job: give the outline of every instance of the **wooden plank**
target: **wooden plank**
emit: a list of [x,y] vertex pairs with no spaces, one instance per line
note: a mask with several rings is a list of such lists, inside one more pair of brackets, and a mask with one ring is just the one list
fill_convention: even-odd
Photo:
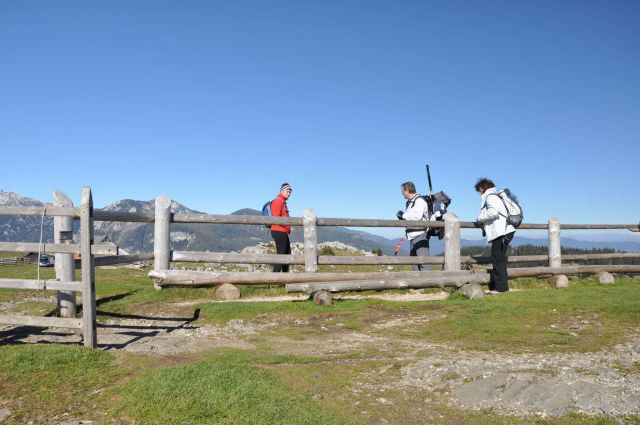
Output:
[[304,248],[305,268],[305,272],[309,273],[313,272],[317,272],[318,268],[317,241],[317,219],[313,209],[305,209],[303,215],[304,237]]
[[261,216],[233,215],[198,214],[187,214],[177,213],[173,215],[172,223],[202,223],[225,224],[241,224],[264,225],[271,225],[275,224],[279,225],[298,226],[302,226],[303,219],[300,217],[265,217]]
[[445,237],[444,235],[445,242],[444,270],[449,271],[461,270],[460,247],[460,223],[458,217],[453,213],[447,213],[445,220]]
[[83,332],[84,345],[94,349],[97,345],[96,314],[95,277],[94,258],[92,254],[92,245],[94,241],[93,215],[93,204],[91,190],[89,187],[84,187],[82,193],[80,211],[81,261],[83,312],[82,328]]
[[350,291],[360,291],[394,289],[444,288],[445,287],[459,287],[468,283],[489,283],[490,275],[486,274],[475,274],[455,276],[447,276],[435,277],[429,276],[409,278],[398,278],[344,281],[338,281],[327,283],[311,283],[289,284],[285,286],[287,292],[300,292],[313,293],[319,291],[337,292]]
[[173,251],[171,257],[171,261],[176,262],[193,262],[216,263],[251,264],[289,264],[304,265],[304,255],[261,254],[251,254],[231,253],[209,252],[181,251]]
[[548,275],[558,275],[565,274],[569,275],[597,273],[606,271],[612,273],[635,273],[640,272],[640,265],[581,265],[567,266],[566,265],[559,267],[545,267],[511,268],[508,269],[508,274],[510,278],[515,277],[532,277]]
[[45,207],[44,215],[47,217],[63,216],[75,218],[79,218],[79,208],[63,207],[48,205],[44,207],[7,206],[0,206],[0,216],[42,216]]
[[153,223],[155,219],[155,216],[153,212],[140,212],[132,213],[134,212],[114,211],[109,211],[102,209],[94,209],[94,221],[124,222],[132,222]]
[[363,219],[339,218],[324,218],[318,217],[317,222],[317,226],[335,226],[358,227],[398,227],[403,228],[407,227],[416,228],[425,228],[429,227],[438,228],[444,227],[444,222],[440,221],[405,220],[395,220]]
[[100,257],[94,258],[94,264],[96,267],[103,266],[117,265],[126,264],[130,264],[138,262],[147,261],[152,261],[154,258],[154,254],[150,253],[145,253],[143,254],[122,255],[114,256]]
[[[0,251],[23,252],[39,252],[53,254],[62,253],[73,254],[80,253],[80,244],[66,244],[44,243],[8,242],[0,242]],[[91,253],[95,255],[118,255],[118,246],[112,243],[100,243],[91,246]]]
[[[44,280],[18,279],[2,278],[4,279],[0,279],[0,288],[5,289],[16,289],[39,290],[48,290],[81,291],[82,287],[81,283],[73,281]],[[73,294],[74,298],[75,294]]]
[[319,282],[350,280],[383,279],[411,277],[438,276],[469,275],[472,271],[464,271],[446,272],[442,271],[402,272],[369,272],[339,273],[274,273],[252,272],[213,272],[178,270],[151,270],[148,275],[153,279],[155,283],[164,286],[210,286],[225,283],[252,285],[262,285],[267,284],[280,285],[288,283]]
[[46,317],[30,316],[8,315],[0,315],[0,324],[8,325],[41,327],[64,328],[71,328],[78,329],[82,328],[82,320],[69,318]]
[[402,265],[425,264],[431,264],[440,265],[444,264],[444,256],[424,257],[398,256],[319,256],[318,260],[318,264],[323,265]]

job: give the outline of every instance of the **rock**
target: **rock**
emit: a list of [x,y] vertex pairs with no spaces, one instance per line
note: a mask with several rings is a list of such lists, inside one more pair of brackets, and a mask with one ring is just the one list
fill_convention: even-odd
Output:
[[553,284],[555,288],[568,288],[569,286],[569,280],[567,276],[565,275],[556,275],[558,276],[553,276],[549,279],[551,284]]
[[611,273],[607,272],[600,272],[592,275],[591,278],[599,281],[599,283],[604,284],[611,284],[615,283],[615,279],[613,275]]
[[332,303],[332,298],[331,294],[325,291],[318,291],[313,294],[313,299],[315,304],[318,305],[331,305]]
[[216,290],[216,296],[224,300],[236,300],[240,298],[240,292],[238,288],[231,284],[226,283],[219,286]]
[[5,421],[3,420],[7,418],[11,415],[11,411],[10,410],[6,408],[2,408],[1,410],[0,408],[0,422]]
[[470,283],[466,284],[459,288],[457,292],[471,299],[476,299],[484,297],[484,292],[480,284],[474,283]]

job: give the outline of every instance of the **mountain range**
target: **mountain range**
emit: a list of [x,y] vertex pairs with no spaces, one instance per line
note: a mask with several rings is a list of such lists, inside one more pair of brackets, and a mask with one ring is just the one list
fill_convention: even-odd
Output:
[[[171,250],[182,250],[222,252],[237,251],[245,247],[272,240],[268,229],[261,225],[193,224],[171,224]],[[153,223],[95,222],[96,241],[107,237],[121,248],[131,253],[144,252],[153,252]],[[43,241],[53,241],[53,220],[47,217],[25,216],[0,216],[0,241],[25,242],[38,242],[42,233]],[[343,227],[318,227],[318,242],[338,241],[368,251],[380,249],[384,254],[391,254],[400,239],[391,239],[359,230],[354,230]],[[590,241],[562,237],[562,246],[574,248],[611,248],[619,251],[640,252],[640,242],[628,240]],[[143,201],[125,199],[112,203],[103,209],[110,211],[147,212],[154,210],[155,200]],[[9,192],[0,192],[0,206],[43,206],[51,204]],[[513,246],[526,245],[547,246],[547,238],[532,238],[517,236],[512,243]],[[172,200],[171,209],[173,213],[203,214]],[[431,254],[438,254],[444,251],[444,241],[431,238]],[[292,242],[303,242],[303,228],[294,227],[291,236]],[[485,245],[484,240],[473,240],[461,239],[461,246],[472,246]],[[260,215],[262,212],[252,209],[241,209],[231,214],[238,215]],[[408,251],[408,244],[405,240],[401,250],[402,255],[406,255]]]

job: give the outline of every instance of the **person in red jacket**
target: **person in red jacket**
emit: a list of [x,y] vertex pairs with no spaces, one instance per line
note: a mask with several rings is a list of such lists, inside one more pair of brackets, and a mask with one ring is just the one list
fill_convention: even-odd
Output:
[[[271,225],[271,234],[275,242],[277,254],[291,254],[291,249],[289,235],[291,231],[291,227],[289,226]],[[281,185],[280,193],[271,203],[271,215],[275,217],[289,217],[289,212],[286,202],[291,195],[292,189],[290,185],[286,182]],[[289,264],[273,264],[273,272],[289,272]]]

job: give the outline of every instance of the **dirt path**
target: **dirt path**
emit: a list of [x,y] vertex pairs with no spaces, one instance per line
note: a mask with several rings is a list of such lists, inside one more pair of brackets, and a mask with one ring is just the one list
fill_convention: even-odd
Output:
[[[302,320],[282,314],[267,314],[254,321],[231,320],[224,325],[193,325],[190,318],[177,318],[175,313],[199,302],[167,304],[166,317],[152,318],[120,318],[100,322],[98,329],[98,340],[103,350],[118,350],[162,356],[183,355],[223,347],[251,350],[268,346],[272,354],[288,354],[333,356],[366,350],[381,353],[378,360],[388,365],[366,373],[360,383],[354,383],[354,390],[375,396],[383,391],[438,393],[452,405],[460,408],[481,409],[493,408],[503,414],[528,415],[561,415],[573,412],[617,416],[640,415],[640,351],[639,332],[630,341],[596,353],[534,354],[492,353],[454,350],[446,346],[415,339],[399,338],[392,332],[379,332],[407,326],[406,320],[398,316],[368,325],[365,331],[352,331],[339,325],[333,326],[319,325],[311,320]],[[39,343],[44,342],[81,343],[80,334],[58,329],[38,330],[21,328],[17,331],[10,327],[0,327],[0,343]],[[309,330],[308,338],[290,337],[276,331],[291,326],[299,327],[303,336]],[[404,366],[391,373],[392,365],[398,362]],[[414,299],[422,299],[424,295],[415,294]]]

